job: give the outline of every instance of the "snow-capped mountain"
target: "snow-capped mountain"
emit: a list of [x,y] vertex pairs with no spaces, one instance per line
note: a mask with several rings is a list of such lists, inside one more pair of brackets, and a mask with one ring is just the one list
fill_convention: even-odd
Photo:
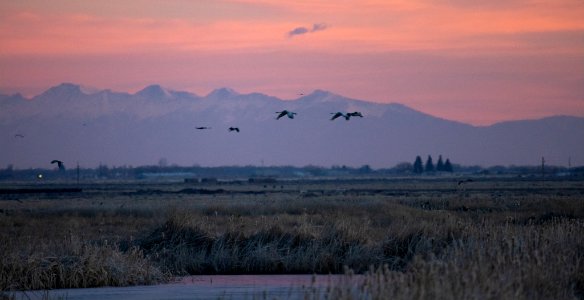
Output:
[[[584,118],[564,116],[558,116],[535,120],[506,122],[484,127],[478,127],[434,117],[400,104],[380,104],[347,98],[327,91],[318,90],[294,100],[283,100],[259,93],[243,94],[228,88],[217,89],[205,96],[167,89],[159,85],[151,85],[133,94],[116,92],[109,90],[90,90],[74,84],[65,83],[54,87],[29,100],[19,95],[0,95],[0,166],[11,164],[18,168],[35,167],[48,167],[52,158],[92,167],[101,163],[111,165],[134,165],[155,164],[163,157],[171,163],[186,166],[196,164],[207,166],[230,165],[338,165],[388,167],[404,161],[412,162],[416,155],[448,158],[455,163],[484,165],[537,164],[543,155],[549,164],[566,165],[569,158],[573,164],[584,164]],[[365,117],[330,121],[331,113],[361,111]],[[287,109],[298,113],[293,120],[286,117],[276,120],[276,112]],[[241,132],[228,132],[230,126],[239,127]],[[196,127],[212,127],[207,130],[197,130]]]

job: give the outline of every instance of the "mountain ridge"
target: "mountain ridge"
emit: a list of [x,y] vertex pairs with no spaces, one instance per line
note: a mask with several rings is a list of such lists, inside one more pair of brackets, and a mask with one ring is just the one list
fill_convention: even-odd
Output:
[[404,104],[398,102],[382,103],[371,102],[366,100],[350,98],[328,91],[320,89],[316,89],[310,93],[299,97],[295,99],[290,99],[286,100],[265,94],[256,92],[246,94],[240,93],[233,89],[228,87],[221,87],[213,90],[204,96],[200,96],[195,93],[184,91],[174,90],[166,88],[159,84],[150,84],[139,90],[133,93],[122,92],[109,89],[100,89],[84,87],[83,85],[67,82],[62,83],[51,87],[36,96],[26,98],[21,93],[5,94],[0,91],[0,101],[10,98],[18,100],[23,100],[34,101],[49,94],[63,94],[69,98],[77,94],[85,96],[93,96],[106,93],[110,95],[125,96],[139,96],[145,98],[165,98],[175,100],[179,98],[191,98],[195,100],[214,98],[243,98],[251,96],[260,96],[287,102],[295,101],[306,102],[310,102],[315,99],[322,103],[333,103],[345,100],[373,105],[387,106],[406,113],[420,113],[435,118],[475,127],[490,127],[499,124],[510,124],[516,122],[524,122],[542,120],[559,117],[584,118],[579,116],[571,115],[553,115],[536,118],[524,119],[506,120],[487,125],[474,125],[460,121],[436,116],[430,114],[410,107]]
[[[413,161],[416,155],[448,156],[453,163],[486,165],[537,164],[543,155],[550,164],[565,165],[567,161],[584,164],[584,139],[577,139],[584,131],[584,118],[573,116],[550,116],[542,119],[506,121],[487,126],[477,126],[433,116],[399,103],[382,104],[348,98],[328,91],[318,90],[290,101],[259,93],[243,94],[229,88],[219,88],[204,96],[168,89],[160,85],[150,85],[132,94],[101,89],[87,94],[80,85],[64,83],[29,99],[15,95],[0,95],[0,164],[30,167],[45,165],[47,160],[65,156],[85,164],[135,165],[156,163],[160,158],[182,165],[242,165],[257,164],[261,161],[274,165],[336,165],[389,167],[404,161]],[[337,112],[362,111],[364,118],[354,117],[348,121],[341,118],[331,121],[331,113]],[[283,118],[276,121],[276,111],[291,110],[298,113],[294,119]],[[227,132],[230,126],[240,127],[241,133]],[[199,131],[194,127],[211,127],[213,130]],[[15,139],[14,134],[22,134],[25,138]]]

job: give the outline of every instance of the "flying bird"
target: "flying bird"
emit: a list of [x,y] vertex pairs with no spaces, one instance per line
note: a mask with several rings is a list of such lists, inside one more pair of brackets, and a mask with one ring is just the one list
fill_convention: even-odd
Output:
[[197,130],[202,130],[211,129],[211,127],[203,126],[201,127],[196,127]]
[[64,171],[65,169],[64,163],[62,161],[58,160],[53,160],[52,159],[51,164],[55,164],[56,163],[60,171]]
[[276,119],[277,120],[283,117],[284,116],[286,116],[291,119],[294,119],[294,115],[298,114],[297,113],[286,110],[282,110],[284,111],[278,112],[275,113],[279,114]]
[[15,134],[14,137],[17,138],[24,138],[24,135],[20,134]]
[[347,113],[348,116],[356,117],[360,117],[362,118],[363,116],[361,112],[354,112],[350,113]]
[[333,115],[330,120],[331,120],[331,121],[336,119],[340,117],[344,117],[347,121],[348,120],[350,119],[350,115],[348,114],[346,114],[346,115],[340,112],[335,112],[337,113],[330,113]]
[[240,131],[241,130],[237,127],[230,127],[228,128],[229,132],[235,131],[239,133]]

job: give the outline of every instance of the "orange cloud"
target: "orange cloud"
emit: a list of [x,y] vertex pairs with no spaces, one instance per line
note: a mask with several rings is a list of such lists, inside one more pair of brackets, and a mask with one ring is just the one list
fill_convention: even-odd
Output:
[[[217,12],[193,10],[192,17],[116,17],[98,16],[90,12],[56,14],[37,11],[22,11],[6,15],[0,22],[0,40],[3,45],[0,54],[83,53],[129,53],[149,51],[291,51],[312,51],[360,53],[364,52],[457,50],[465,52],[482,51],[528,51],[535,45],[519,40],[514,41],[508,37],[522,33],[584,31],[584,22],[580,17],[584,12],[584,4],[570,0],[561,1],[564,6],[557,4],[540,4],[541,7],[515,5],[508,9],[500,9],[496,6],[479,9],[475,9],[467,4],[452,5],[434,1],[321,1],[234,0],[224,2],[247,5],[276,7],[284,12],[281,18],[252,20],[241,17],[228,18]],[[330,29],[317,36],[303,36],[302,42],[285,40],[286,34],[306,24],[317,24],[322,22],[331,25]],[[198,21],[204,13],[216,14],[218,18]]]

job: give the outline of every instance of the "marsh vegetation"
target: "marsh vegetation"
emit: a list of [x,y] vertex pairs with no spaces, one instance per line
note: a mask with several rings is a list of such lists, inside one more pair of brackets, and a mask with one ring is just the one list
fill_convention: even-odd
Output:
[[[479,178],[463,187],[458,186],[456,178],[434,179],[315,181],[294,181],[269,184],[237,183],[219,185],[176,183],[172,184],[130,183],[86,184],[79,193],[0,193],[0,290],[19,290],[150,284],[164,282],[175,276],[194,274],[313,274],[346,273],[345,282],[331,289],[329,297],[343,299],[378,299],[382,298],[457,299],[511,298],[518,299],[567,299],[584,296],[584,181],[535,181],[498,178]],[[12,183],[11,189],[35,188]],[[48,185],[43,188],[68,188],[62,185]]]

